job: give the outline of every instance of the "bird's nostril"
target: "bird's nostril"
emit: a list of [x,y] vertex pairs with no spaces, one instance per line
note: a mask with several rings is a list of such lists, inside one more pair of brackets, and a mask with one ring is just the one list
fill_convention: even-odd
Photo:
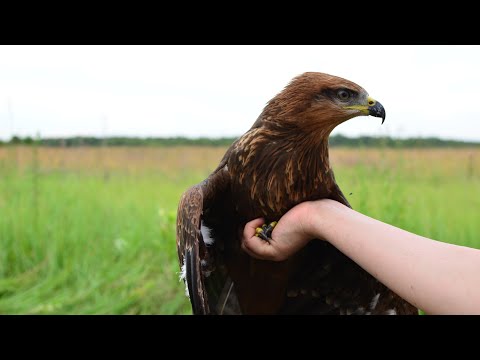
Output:
[[374,101],[371,100],[367,103],[370,105],[374,105]]

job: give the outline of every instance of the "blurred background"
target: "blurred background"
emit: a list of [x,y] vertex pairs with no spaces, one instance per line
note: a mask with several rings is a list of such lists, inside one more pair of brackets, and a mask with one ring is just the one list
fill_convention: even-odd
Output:
[[445,242],[480,248],[480,109],[476,103],[480,95],[480,46],[256,46],[0,46],[0,314],[191,314],[191,309],[179,279],[175,240],[176,207],[183,190],[209,176],[233,140],[249,129],[267,102],[295,76],[307,71],[320,71],[343,77],[359,84],[386,107],[387,116],[384,126],[378,118],[358,117],[338,126],[331,135],[331,162],[340,186],[355,210],[404,229]]

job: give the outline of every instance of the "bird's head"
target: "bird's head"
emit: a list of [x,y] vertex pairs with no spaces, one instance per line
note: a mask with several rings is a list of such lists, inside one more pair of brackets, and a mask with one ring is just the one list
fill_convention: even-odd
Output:
[[296,77],[275,97],[269,102],[265,110],[269,113],[274,112],[276,116],[270,118],[310,130],[320,129],[328,133],[336,126],[345,121],[354,117],[370,115],[382,118],[382,125],[386,115],[385,110],[381,104],[370,96],[362,87],[348,80],[327,74],[315,72],[307,72]]

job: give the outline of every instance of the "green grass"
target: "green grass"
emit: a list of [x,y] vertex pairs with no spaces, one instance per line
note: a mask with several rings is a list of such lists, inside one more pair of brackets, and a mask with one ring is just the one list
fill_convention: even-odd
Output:
[[155,174],[136,176],[117,174],[104,181],[103,176],[53,173],[38,178],[38,192],[36,200],[32,188],[32,173],[27,173],[20,175],[11,175],[2,179],[2,201],[0,223],[0,313],[45,314],[49,313],[102,314],[183,314],[189,312],[189,305],[178,279],[175,244],[175,228],[176,204],[182,190],[191,184],[186,181]]
[[[119,155],[114,152],[103,154],[105,162],[96,167],[83,165],[76,168],[71,160],[56,163],[42,150],[26,158],[22,156],[36,150],[23,149],[17,158],[7,152],[0,162],[0,314],[190,314],[190,307],[182,285],[178,280],[178,266],[175,245],[175,224],[177,203],[182,192],[189,186],[202,180],[216,166],[223,150],[212,153],[196,148],[169,153],[168,162],[159,158],[162,150],[139,159],[142,150],[130,159],[129,150]],[[385,153],[378,158],[372,156],[383,151],[374,149],[363,152],[344,150],[342,157],[332,161],[338,183],[355,209],[368,215],[421,235],[447,242],[480,248],[478,212],[480,204],[480,175],[460,150],[445,151],[439,156],[423,152],[412,154],[402,150]],[[144,164],[132,171],[130,166],[140,163]],[[352,164],[342,158],[357,160]]]

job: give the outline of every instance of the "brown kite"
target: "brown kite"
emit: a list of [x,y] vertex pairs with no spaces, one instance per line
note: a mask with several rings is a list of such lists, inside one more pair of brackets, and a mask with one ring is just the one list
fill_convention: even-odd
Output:
[[[177,217],[177,247],[181,271],[194,314],[417,314],[417,309],[401,298],[326,241],[312,241],[295,255],[283,262],[264,261],[252,258],[241,249],[241,235],[246,222],[263,216],[267,224],[276,221],[292,207],[304,201],[329,198],[350,206],[337,184],[329,162],[328,136],[336,126],[356,116],[369,115],[385,119],[385,111],[382,105],[370,97],[364,89],[351,81],[323,73],[307,72],[293,79],[280,93],[270,100],[251,128],[230,146],[219,165],[207,179],[187,190],[181,197]],[[260,236],[267,240],[271,233],[271,227],[266,226]]]

